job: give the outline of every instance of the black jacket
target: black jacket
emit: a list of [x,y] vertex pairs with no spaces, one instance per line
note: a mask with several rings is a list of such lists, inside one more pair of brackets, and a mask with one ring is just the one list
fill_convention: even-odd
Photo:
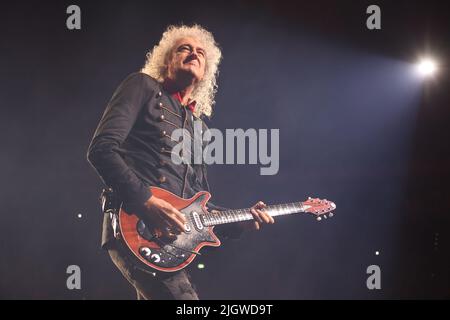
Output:
[[[193,121],[201,119],[194,116],[191,110],[181,105],[179,101],[164,90],[160,83],[151,77],[143,73],[133,73],[122,82],[113,95],[101,119],[88,149],[87,158],[107,186],[112,188],[120,196],[124,210],[140,215],[144,209],[144,203],[152,196],[148,186],[157,186],[165,189],[183,198],[189,198],[199,191],[205,190],[209,191],[206,168],[206,164],[175,164],[171,159],[172,149],[178,142],[171,139],[172,131],[178,128],[184,128],[188,130],[192,139],[194,137],[193,128]],[[215,230],[223,236],[237,239],[240,234],[239,229],[234,225],[224,225]],[[113,237],[108,215],[104,216],[102,246],[108,242]],[[209,202],[208,209],[224,210],[225,208],[217,206]],[[208,129],[202,120],[202,130]]]

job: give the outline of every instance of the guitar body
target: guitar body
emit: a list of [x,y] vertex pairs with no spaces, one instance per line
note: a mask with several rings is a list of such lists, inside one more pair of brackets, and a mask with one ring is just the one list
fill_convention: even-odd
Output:
[[[125,244],[136,258],[145,265],[155,270],[165,272],[174,272],[182,269],[191,263],[199,253],[200,249],[205,246],[219,247],[221,243],[213,231],[214,225],[254,220],[250,208],[225,210],[210,215],[206,209],[206,204],[211,196],[209,192],[203,191],[199,192],[189,199],[183,199],[164,189],[156,187],[150,187],[152,194],[168,202],[183,214],[186,219],[185,230],[173,239],[162,236],[163,232],[155,226],[147,225],[135,214],[125,212],[121,207],[118,215],[120,235]],[[278,216],[297,213],[307,213],[315,216],[318,221],[332,217],[332,211],[336,209],[336,205],[328,200],[313,199],[309,197],[306,201],[281,204],[264,207],[265,212],[273,217]],[[103,207],[105,213],[114,208],[114,217],[117,216],[117,205],[111,205],[114,201],[105,200]],[[117,220],[113,219],[113,228],[116,232]]]
[[211,195],[205,191],[199,192],[190,199],[183,199],[168,191],[157,187],[150,187],[152,194],[168,202],[185,215],[187,222],[185,231],[178,235],[175,240],[164,239],[157,236],[158,230],[146,225],[138,216],[126,212],[121,208],[119,214],[119,222],[122,238],[135,257],[147,266],[159,271],[170,272],[181,270],[192,262],[203,246],[213,246],[218,247],[221,243],[213,231],[213,226],[209,227],[203,226],[201,219],[201,215],[207,212],[205,206]]

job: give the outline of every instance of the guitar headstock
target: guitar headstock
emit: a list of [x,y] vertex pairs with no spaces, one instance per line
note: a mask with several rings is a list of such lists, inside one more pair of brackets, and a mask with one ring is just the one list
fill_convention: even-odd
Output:
[[304,212],[310,213],[316,216],[318,221],[322,221],[322,217],[325,219],[333,216],[333,212],[332,211],[336,209],[336,204],[326,199],[313,198],[309,197],[306,201],[302,202]]

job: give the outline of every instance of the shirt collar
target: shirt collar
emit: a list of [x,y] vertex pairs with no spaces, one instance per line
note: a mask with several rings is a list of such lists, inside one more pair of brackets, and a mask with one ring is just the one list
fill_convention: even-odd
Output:
[[[185,107],[189,108],[193,113],[195,109],[196,102],[195,100],[191,100]],[[172,94],[172,97],[179,101],[182,106],[182,97],[180,93],[181,92],[176,92]]]

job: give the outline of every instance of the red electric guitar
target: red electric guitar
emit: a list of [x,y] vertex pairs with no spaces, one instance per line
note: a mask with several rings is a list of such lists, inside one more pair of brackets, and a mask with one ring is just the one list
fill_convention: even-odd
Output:
[[[208,212],[205,206],[211,195],[205,191],[199,192],[190,199],[183,199],[166,190],[155,187],[150,187],[152,194],[168,202],[185,215],[187,222],[184,231],[174,240],[163,239],[157,235],[162,233],[147,227],[141,219],[133,214],[128,214],[121,208],[119,212],[118,224],[120,228],[120,236],[136,258],[146,265],[154,269],[165,272],[171,272],[179,270],[190,264],[199,253],[200,249],[204,246],[213,246],[218,247],[221,243],[213,231],[214,226],[222,224],[239,222],[254,219],[249,208],[223,211],[213,214]],[[327,200],[323,200],[308,198],[307,201],[268,206],[264,209],[272,216],[277,216],[298,213],[309,213],[316,216],[318,221],[332,215],[332,211],[337,207],[334,203]]]

